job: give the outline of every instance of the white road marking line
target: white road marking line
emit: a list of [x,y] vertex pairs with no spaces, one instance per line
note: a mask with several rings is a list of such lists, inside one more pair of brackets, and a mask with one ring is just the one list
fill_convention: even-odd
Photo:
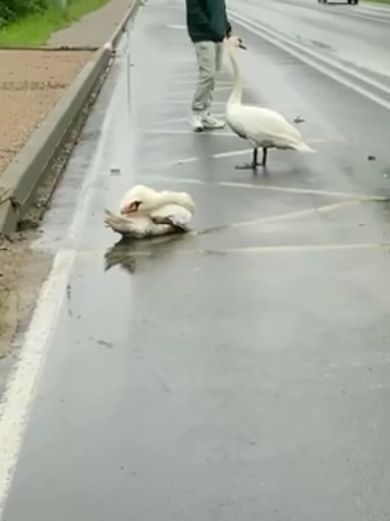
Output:
[[[182,158],[167,162],[160,165],[164,167],[191,163],[193,162],[210,159],[221,159],[225,158],[238,156],[247,154],[249,157],[253,151],[249,148],[244,149],[240,149],[227,152],[217,153],[204,158],[198,157]],[[321,138],[314,138],[310,139],[306,139],[308,143],[315,144],[330,142],[341,141],[343,142],[345,140],[329,140]],[[203,133],[206,135],[213,135],[215,131],[210,131]]]
[[[154,128],[152,129],[146,129],[141,131],[149,134],[170,134],[195,135],[200,137],[205,136],[217,136],[233,138],[237,139],[236,134],[232,131],[229,130],[225,131],[209,130],[211,131],[200,132],[196,133],[191,129],[175,130],[177,129],[159,129]],[[309,139],[305,140],[309,144],[319,144],[340,142],[344,143],[348,143],[347,139],[318,138],[317,138]],[[164,124],[173,123],[177,123],[183,121],[189,121],[189,118],[179,118],[177,119],[164,121]],[[211,157],[219,157],[217,153]],[[250,151],[248,148],[248,154]]]
[[62,251],[56,255],[53,266],[49,275],[41,290],[36,308],[25,338],[16,370],[10,375],[5,392],[0,405],[0,517],[1,519],[7,495],[12,483],[14,470],[16,465],[33,398],[37,388],[39,377],[47,357],[49,345],[54,333],[64,298],[67,280],[74,261],[74,252]]
[[[297,42],[291,41],[286,37],[278,34],[272,34],[272,29],[266,27],[257,22],[254,22],[236,11],[230,10],[232,19],[240,25],[249,31],[279,48],[327,76],[360,94],[390,111],[390,102],[383,98],[372,93],[365,88],[360,86],[341,75],[347,73],[355,79],[381,91],[390,96],[390,90],[387,86],[343,65],[343,67],[335,61],[323,56],[308,48],[304,47]],[[337,69],[340,73],[332,71],[329,68]],[[293,46],[300,50],[293,50]],[[301,53],[311,56],[309,57],[305,56]]]
[[[212,248],[203,249],[199,248],[176,249],[171,251],[172,255],[204,255],[243,254],[281,253],[291,253],[298,252],[302,253],[311,252],[329,252],[365,250],[390,250],[390,242],[374,242],[370,243],[352,243],[348,244],[344,243],[308,244],[294,244],[266,246],[266,245],[242,247]],[[148,258],[153,255],[153,251],[141,250],[136,250],[131,253],[131,257],[138,258]]]
[[252,151],[247,149],[242,149],[238,150],[213,154],[211,156],[212,159],[218,159],[222,158],[233,157],[247,154],[251,156]]
[[168,28],[180,30],[186,30],[186,26],[184,25],[168,24],[165,26]]
[[[13,477],[33,400],[39,382],[39,378],[44,368],[52,339],[66,293],[66,285],[69,278],[76,255],[75,249],[62,249],[56,254],[51,271],[40,292],[30,324],[24,338],[18,361],[15,368],[10,375],[0,405],[0,518],[1,520],[8,493],[12,484]],[[76,211],[67,235],[70,240],[75,241],[78,237],[90,209],[94,183],[99,171],[98,165],[102,162],[107,138],[111,130],[110,126],[112,114],[111,109],[112,105],[117,99],[114,92],[106,112],[106,116],[102,125],[102,131],[95,154],[82,186]]]
[[345,251],[364,250],[390,249],[390,243],[365,243],[343,244],[339,244],[334,244],[302,245],[288,245],[266,246],[235,248],[230,248],[204,251],[205,254],[210,253],[222,254],[247,253],[275,253],[284,252],[288,253],[297,252]]
[[[217,87],[214,89],[214,93],[226,92],[230,92],[233,86],[233,84],[229,84],[229,85]],[[183,90],[180,90],[176,91],[170,91],[170,95],[173,99],[173,97],[182,96],[183,94]],[[191,98],[193,95],[192,89],[191,91],[187,93]],[[195,88],[197,81],[196,79],[194,82],[194,88]]]
[[[164,167],[170,167],[178,165],[187,164],[203,160],[213,159],[217,159],[242,155],[246,154],[250,155],[252,150],[246,149],[238,149],[240,150],[233,151],[214,154],[204,158],[198,157],[194,157],[182,158],[164,163],[159,166]],[[208,134],[212,135],[213,131],[210,131]]]
[[150,178],[159,181],[175,183],[190,184],[202,185],[206,186],[225,187],[241,189],[247,189],[282,192],[300,194],[314,195],[336,197],[341,197],[347,199],[355,198],[364,201],[373,201],[384,202],[389,200],[389,197],[380,196],[373,194],[355,193],[326,190],[310,189],[303,188],[285,187],[274,185],[252,184],[248,183],[232,182],[225,181],[219,182],[211,182],[198,179],[187,178],[166,176],[159,176],[150,176]]
[[[238,150],[232,151],[213,154],[207,157],[196,157],[182,158],[175,160],[171,161],[168,163],[164,163],[160,166],[172,166],[191,163],[193,162],[206,160],[213,159],[218,159],[238,156],[242,155],[246,155],[250,156],[252,150],[248,149],[240,149]],[[212,130],[210,133],[212,134]]]
[[[265,245],[234,247],[218,248],[198,248],[166,249],[173,255],[195,255],[218,254],[250,254],[294,252],[313,252],[330,251],[328,252],[363,250],[390,250],[390,242],[373,242],[369,243],[330,243],[308,244],[291,244]],[[102,250],[79,250],[75,252],[77,257],[86,258],[95,257],[104,253]],[[148,258],[155,254],[153,251],[143,250],[133,250],[125,257]],[[160,252],[164,251],[163,244]]]
[[195,137],[200,138],[213,136],[226,137],[231,137],[236,138],[235,134],[231,132],[227,132],[219,131],[215,130],[207,132],[199,132],[197,133],[190,129],[188,130],[152,129],[146,129],[141,131],[146,134],[169,135],[191,135]]
[[341,202],[314,207],[306,208],[283,213],[281,214],[264,217],[222,225],[211,227],[202,231],[192,233],[199,236],[215,232],[238,228],[250,226],[258,226],[260,227],[264,225],[273,224],[286,221],[290,221],[316,214],[327,213],[351,206],[359,205],[368,201],[356,200],[347,200]]
[[[177,129],[149,129],[143,130],[143,132],[153,134],[177,134],[203,136],[217,136],[232,137],[237,139],[237,135],[233,131],[229,130],[225,131],[208,131],[196,133],[191,129],[175,130]],[[305,140],[309,144],[342,143],[349,143],[347,139],[323,138],[313,138]],[[188,122],[190,125],[190,117],[185,118],[180,118],[169,120],[165,120],[162,122],[158,122],[155,126],[161,125],[165,125],[183,122]],[[214,114],[218,117],[222,117],[225,115],[223,113]],[[219,157],[217,154],[211,157]],[[248,153],[250,153],[250,149],[247,149]]]
[[354,206],[362,204],[363,200],[348,200],[340,202],[306,209],[302,209],[277,215],[233,223],[227,226],[227,228],[238,228],[248,226],[270,224],[297,219],[297,218],[304,217],[315,214],[326,213],[350,206]]
[[[191,100],[190,101],[190,98],[186,100],[169,99],[165,99],[163,102],[164,105],[168,104],[173,105],[178,105],[189,104]],[[225,106],[227,102],[223,101],[213,101],[213,105],[221,105]],[[160,105],[162,102],[160,101],[158,102],[155,103]]]
[[[174,124],[178,123],[185,122],[189,124],[190,122],[191,115],[190,114],[186,117],[177,118],[161,120],[156,122],[156,126],[161,125],[165,125]],[[213,114],[217,117],[223,117],[225,113],[215,113]],[[192,129],[191,132],[193,133]]]
[[[185,79],[178,79],[174,76],[172,77],[171,78],[171,82],[172,82],[176,85],[188,85],[193,86],[194,90],[195,89],[198,79],[199,78],[194,76],[192,79],[187,78]],[[217,80],[218,85],[222,87],[225,87],[232,88],[233,84],[231,81],[219,81]]]

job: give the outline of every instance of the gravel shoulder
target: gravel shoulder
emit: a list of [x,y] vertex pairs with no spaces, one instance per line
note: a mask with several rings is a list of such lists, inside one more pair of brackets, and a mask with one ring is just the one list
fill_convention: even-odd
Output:
[[[1,196],[1,178],[6,169],[33,133],[42,123],[50,111],[59,101],[68,87],[91,57],[95,48],[104,44],[122,20],[132,2],[131,0],[112,0],[101,9],[84,16],[81,20],[62,31],[53,34],[46,49],[0,49],[0,198]],[[2,361],[10,352],[10,347],[17,331],[28,322],[37,295],[50,267],[50,258],[43,258],[30,250],[30,244],[38,232],[30,230],[15,235],[10,241],[0,237],[0,392],[2,385]],[[68,50],[81,45],[92,50]],[[65,50],[58,47],[69,48]]]
[[[37,128],[60,99],[66,89],[90,58],[92,53],[88,51],[0,50],[0,68],[1,72],[0,87],[0,192],[1,195],[1,175],[27,141],[33,132]],[[36,291],[44,279],[48,262],[44,262],[29,250],[29,243],[34,233],[16,235],[12,243],[4,240],[0,242],[0,359],[8,354],[11,340],[20,325],[28,318],[36,295]]]
[[92,53],[88,51],[82,51],[0,50],[0,68],[1,72],[0,89],[0,179],[2,173],[26,142],[32,133],[41,123],[59,100],[66,89],[89,59]]
[[12,242],[0,240],[0,361],[10,353],[12,340],[19,329],[24,327],[30,316],[40,287],[44,280],[50,265],[50,257],[30,250],[29,245],[36,232],[29,232],[16,235]]

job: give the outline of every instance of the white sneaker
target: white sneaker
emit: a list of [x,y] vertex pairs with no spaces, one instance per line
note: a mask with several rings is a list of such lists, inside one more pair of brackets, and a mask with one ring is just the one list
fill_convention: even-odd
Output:
[[197,132],[201,132],[204,130],[203,119],[203,115],[200,113],[193,113],[191,120],[191,124],[194,131]]
[[225,122],[216,118],[209,113],[193,113],[191,121],[191,124],[195,132],[201,132],[205,130],[212,130],[221,129],[225,127]]
[[225,122],[216,118],[209,113],[205,113],[201,119],[203,126],[204,129],[220,129],[224,128],[225,124]]

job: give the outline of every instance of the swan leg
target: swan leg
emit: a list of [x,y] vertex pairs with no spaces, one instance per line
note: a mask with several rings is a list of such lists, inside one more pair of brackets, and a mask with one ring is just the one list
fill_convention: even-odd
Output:
[[265,147],[263,149],[263,154],[261,166],[264,167],[266,167],[267,157],[268,149],[269,148]]
[[254,148],[253,151],[252,168],[255,169],[258,165],[258,149],[256,148]]
[[256,170],[257,166],[264,166],[263,163],[261,164],[258,163],[258,149],[256,148],[253,149],[253,154],[251,163],[247,163],[243,165],[238,165],[234,168],[242,170],[246,169]]

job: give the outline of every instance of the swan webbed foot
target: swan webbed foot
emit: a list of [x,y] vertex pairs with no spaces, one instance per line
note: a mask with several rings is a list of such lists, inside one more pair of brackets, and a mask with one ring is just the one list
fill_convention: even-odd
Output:
[[257,149],[253,149],[253,154],[252,161],[253,162],[242,165],[238,165],[234,168],[241,170],[248,169],[253,170],[257,170],[257,167],[261,167],[265,168],[266,167],[267,157],[267,153],[268,149],[267,148],[263,148],[263,155],[261,163],[258,162],[258,149],[256,148]]
[[236,164],[235,169],[240,170],[256,170],[257,168],[257,166],[262,166],[257,164],[255,165],[252,164],[254,163],[247,163],[242,165],[237,165]]

